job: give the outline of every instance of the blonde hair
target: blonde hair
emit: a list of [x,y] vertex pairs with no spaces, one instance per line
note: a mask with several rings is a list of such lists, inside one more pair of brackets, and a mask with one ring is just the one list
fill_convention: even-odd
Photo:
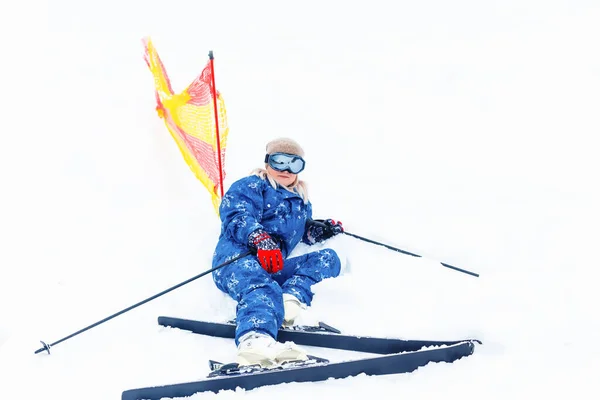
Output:
[[289,191],[298,194],[303,200],[305,204],[308,203],[308,194],[306,182],[298,179],[297,175],[294,183],[287,187],[280,185],[276,182],[274,178],[269,175],[266,169],[260,168],[253,169],[250,174],[251,176],[253,175],[258,176],[264,180],[267,180],[274,189],[277,189],[278,185]]

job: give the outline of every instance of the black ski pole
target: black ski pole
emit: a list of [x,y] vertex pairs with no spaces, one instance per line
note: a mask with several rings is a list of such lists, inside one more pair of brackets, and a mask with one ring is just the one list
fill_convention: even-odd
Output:
[[35,351],[35,355],[45,350],[50,354],[50,348],[73,337],[97,326],[112,319],[133,309],[172,291],[182,286],[221,268],[253,253],[250,251],[239,255],[217,266],[191,278],[176,285],[159,293],[133,305],[99,321],[61,339],[51,344],[47,344],[41,340],[43,347],[42,347]]
[[[410,256],[417,257],[421,257],[423,256],[410,252],[376,241],[357,235],[344,231],[344,234],[358,239],[366,242],[382,246],[388,249],[396,251]],[[466,270],[459,268],[443,262],[439,262],[443,266],[472,276],[479,277],[479,274]],[[314,223],[323,227],[329,226],[319,221],[313,220],[313,224]]]
[[[420,255],[416,254],[382,243],[366,238],[347,232],[342,232],[345,234],[352,237],[374,244],[379,245],[392,250],[408,255],[415,257],[423,257]],[[463,269],[459,268],[443,262],[439,262],[443,266],[472,276],[479,277],[479,274]]]

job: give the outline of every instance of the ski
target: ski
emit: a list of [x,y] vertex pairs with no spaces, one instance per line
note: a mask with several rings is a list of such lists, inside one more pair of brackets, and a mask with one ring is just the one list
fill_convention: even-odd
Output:
[[[361,374],[372,375],[384,375],[410,372],[431,362],[446,362],[451,363],[461,358],[473,354],[476,343],[482,344],[479,340],[471,339],[444,341],[410,340],[362,336],[342,335],[339,330],[321,322],[317,327],[309,326],[296,326],[279,329],[277,341],[292,341],[299,345],[329,348],[370,353],[375,355],[356,360],[339,362],[333,362],[311,355],[307,361],[286,363],[275,367],[267,368],[256,366],[240,366],[235,363],[226,364],[215,361],[209,361],[210,373],[204,380],[127,390],[122,393],[122,400],[158,400],[164,398],[185,397],[201,392],[212,392],[217,393],[222,390],[235,390],[239,388],[249,390],[268,385],[295,382],[312,382],[323,381],[331,378],[340,379]],[[161,316],[157,319],[160,325],[189,331],[200,334],[231,339],[235,337],[235,322],[219,323]]]
[[[235,373],[227,375],[211,377],[198,381],[126,390],[122,394],[122,400],[159,400],[163,398],[171,398],[191,396],[196,393],[209,391],[216,393],[222,390],[235,390],[239,388],[249,390],[268,385],[295,382],[313,382],[322,381],[333,378],[338,379],[362,374],[371,375],[384,375],[411,372],[431,362],[452,362],[472,354],[474,350],[474,341],[466,341],[455,344],[438,348],[387,355],[382,355],[351,361],[328,363],[317,363],[310,365],[292,365],[288,368],[283,367],[271,370],[262,368],[246,373]],[[235,365],[228,367],[235,369]]]
[[[320,347],[379,354],[386,354],[399,353],[419,350],[424,347],[437,346],[449,346],[467,341],[481,343],[477,340],[471,339],[444,341],[410,340],[347,335],[340,334],[338,330],[320,322],[318,327],[301,327],[283,328],[279,330],[277,340],[281,342],[291,341],[298,345]],[[231,322],[221,323],[160,316],[158,320],[159,325],[187,330],[198,334],[231,339],[235,338],[235,324]]]

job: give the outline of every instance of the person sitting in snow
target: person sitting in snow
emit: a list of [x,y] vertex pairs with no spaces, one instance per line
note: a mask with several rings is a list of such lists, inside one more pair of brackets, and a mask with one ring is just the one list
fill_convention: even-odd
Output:
[[312,286],[324,279],[339,276],[341,266],[340,258],[333,249],[325,249],[286,259],[300,241],[310,245],[321,242],[343,232],[342,224],[331,219],[312,221],[312,206],[308,198],[305,182],[298,179],[298,174],[305,168],[304,152],[298,143],[288,138],[278,138],[266,145],[265,169],[259,168],[253,171],[251,175],[234,182],[223,197],[220,207],[221,232],[213,258],[213,267],[251,250],[252,254],[213,272],[213,279],[219,289],[237,301],[236,328],[237,362],[241,365],[258,364],[268,366],[291,360],[303,360],[307,358],[306,353],[292,342],[278,343],[276,339],[279,327],[292,325],[302,310],[309,306],[313,297]]

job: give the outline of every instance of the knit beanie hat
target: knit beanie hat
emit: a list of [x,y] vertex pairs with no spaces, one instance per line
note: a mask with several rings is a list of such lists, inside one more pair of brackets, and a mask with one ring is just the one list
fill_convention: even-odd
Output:
[[278,152],[291,154],[301,156],[299,157],[304,157],[304,151],[298,143],[291,139],[287,138],[278,138],[269,142],[266,146],[266,154],[272,154]]

